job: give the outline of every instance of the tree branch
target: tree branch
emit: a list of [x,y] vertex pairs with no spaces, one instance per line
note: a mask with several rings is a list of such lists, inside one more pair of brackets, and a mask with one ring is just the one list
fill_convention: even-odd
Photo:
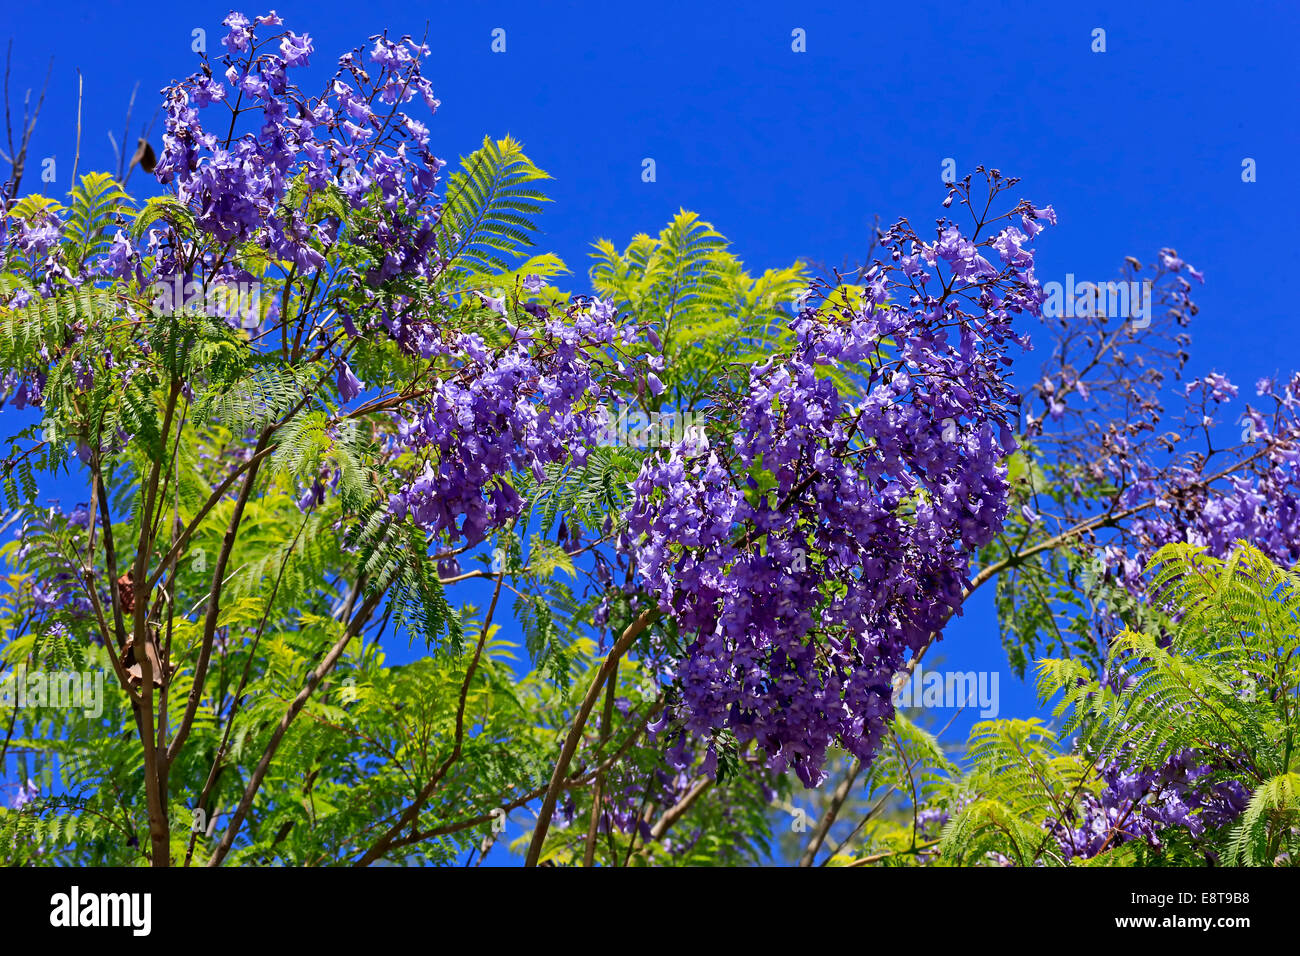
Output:
[[321,681],[335,666],[350,642],[362,628],[382,599],[382,593],[378,592],[367,597],[343,635],[330,650],[319,666],[310,674],[306,685],[291,703],[273,732],[271,738],[246,787],[242,798],[232,817],[221,842],[206,865],[213,867],[219,865],[228,853],[287,730]]
[[528,852],[525,865],[529,867],[537,866],[547,831],[556,806],[559,793],[563,788],[565,774],[581,740],[586,722],[599,696],[601,688],[608,679],[619,659],[631,646],[638,636],[659,617],[658,608],[652,607],[642,612],[627,628],[611,649],[588,690],[571,727],[556,764],[549,787],[543,801]]

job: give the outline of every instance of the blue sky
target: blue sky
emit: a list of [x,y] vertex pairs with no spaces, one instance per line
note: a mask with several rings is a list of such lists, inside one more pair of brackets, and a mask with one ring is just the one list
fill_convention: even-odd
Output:
[[[336,56],[381,30],[427,36],[434,51],[428,73],[443,104],[431,126],[435,151],[452,162],[489,135],[512,134],[554,179],[539,245],[565,258],[583,289],[589,242],[605,236],[621,247],[635,232],[656,232],[681,206],[696,211],[725,234],[752,271],[786,264],[802,256],[836,265],[865,251],[871,219],[908,216],[921,229],[942,211],[941,163],[951,156],[961,176],[981,163],[1023,178],[1018,194],[1057,209],[1060,224],[1039,241],[1039,278],[1111,278],[1126,254],[1150,261],[1158,248],[1170,245],[1207,275],[1193,327],[1191,375],[1220,370],[1242,386],[1296,366],[1290,245],[1297,211],[1291,162],[1300,154],[1293,50],[1300,12],[1294,3],[984,4],[977,5],[752,3],[711,7],[699,4],[315,2],[275,4],[291,29],[314,37],[313,70],[323,78]],[[46,190],[61,195],[71,185],[78,67],[85,78],[81,170],[112,166],[107,130],[120,131],[132,85],[142,84],[135,125],[152,111],[158,89],[194,70],[190,31],[206,27],[209,50],[216,51],[227,4],[94,3],[9,4],[0,39],[14,38],[13,94],[38,85],[53,54],[53,77],[29,160],[27,189],[39,188],[40,159],[54,156],[59,179]],[[1028,714],[1033,695],[1006,674],[987,592],[950,629],[942,648],[945,667],[1002,669],[1002,714]],[[1245,158],[1256,160],[1257,182],[1241,181]],[[655,159],[656,182],[641,181],[643,159]],[[495,28],[505,29],[506,52],[489,49]],[[1106,30],[1106,52],[1091,52],[1095,28]],[[806,53],[791,50],[795,29],[806,31]],[[21,427],[17,415],[4,411],[5,435]],[[1021,364],[1021,375],[1037,369],[1040,354]],[[158,189],[137,173],[134,191]],[[69,504],[77,490],[58,489]]]

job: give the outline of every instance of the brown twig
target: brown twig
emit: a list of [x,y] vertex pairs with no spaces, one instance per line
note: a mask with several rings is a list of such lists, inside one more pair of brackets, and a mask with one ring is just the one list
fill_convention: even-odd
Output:
[[570,729],[556,764],[551,781],[541,807],[528,852],[525,865],[529,867],[537,866],[547,831],[557,803],[559,793],[563,787],[565,774],[581,740],[583,729],[602,688],[618,661],[645,629],[658,619],[659,611],[653,607],[642,612],[627,628],[611,649],[589,688]]
[[8,151],[4,158],[12,166],[8,186],[7,206],[13,206],[16,202],[25,167],[27,153],[38,117],[42,109],[52,70],[53,56],[48,62],[47,71],[35,109],[29,110],[31,94],[29,89],[24,99],[23,119],[17,146],[15,144],[10,104],[9,85],[12,51],[12,39],[7,46],[4,80],[5,117]]
[[206,865],[213,867],[218,866],[229,852],[283,738],[295,718],[305,705],[317,686],[332,670],[351,641],[362,628],[382,599],[383,594],[378,592],[367,597],[344,633],[309,677],[306,685],[292,701],[274,730],[262,756],[257,764],[221,841]]
[[421,809],[462,754],[464,737],[464,720],[469,691],[491,628],[491,624],[503,585],[505,574],[499,572],[497,582],[475,649],[460,690],[453,747],[450,753],[395,824],[386,831],[354,865],[360,867],[369,865],[382,857],[405,829],[415,826]]

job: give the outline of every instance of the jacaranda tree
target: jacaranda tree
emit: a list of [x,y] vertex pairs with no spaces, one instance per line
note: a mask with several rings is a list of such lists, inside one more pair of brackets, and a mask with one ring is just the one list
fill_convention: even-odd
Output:
[[[657,236],[595,245],[589,294],[564,291],[565,263],[531,250],[547,177],[512,138],[488,138],[452,172],[432,151],[430,120],[437,108],[424,41],[382,34],[343,57],[318,95],[296,82],[318,52],[274,16],[228,16],[223,56],[165,91],[165,135],[152,169],[162,194],[137,199],[108,174],[83,175],[67,199],[7,195],[0,282],[0,355],[6,399],[31,422],[11,439],[1,475],[11,519],[0,650],[17,692],[6,702],[0,766],[21,788],[0,815],[8,862],[137,865],[438,863],[486,856],[508,819],[527,824],[514,849],[530,864],[734,863],[767,860],[793,834],[792,856],[813,864],[840,814],[865,805],[824,862],[1064,862],[1164,842],[1186,848],[1209,827],[1217,860],[1260,863],[1294,851],[1293,677],[1269,665],[1273,637],[1252,629],[1250,650],[1223,657],[1187,624],[1212,598],[1185,582],[1247,538],[1251,580],[1282,581],[1300,546],[1297,484],[1300,382],[1264,383],[1240,445],[1215,448],[1211,413],[1237,391],[1218,375],[1192,381],[1183,425],[1163,425],[1162,389],[1185,365],[1191,267],[1165,249],[1155,272],[1163,314],[1151,327],[1084,317],[1045,331],[1054,348],[1041,382],[1017,388],[1010,367],[1046,320],[1032,250],[1056,212],[1013,196],[1017,180],[986,168],[947,187],[944,217],[928,232],[902,220],[877,236],[878,257],[847,277],[796,264],[752,277],[708,222],[682,211]],[[978,586],[995,581],[1009,659],[1020,671],[1045,645],[1069,656],[1039,666],[1045,696],[1064,693],[1081,741],[1072,756],[1032,722],[982,725],[965,760],[894,707],[894,692]],[[1243,652],[1267,690],[1222,729],[1186,695],[1156,723],[1145,689],[1188,673],[1228,694]],[[107,674],[101,707],[54,706],[51,677]],[[1028,791],[997,761],[1010,750],[1040,755],[1053,783]],[[1295,637],[1294,595],[1253,594],[1253,612]],[[1176,764],[1186,812],[1154,815],[1136,804],[1165,791]],[[48,505],[41,482],[56,476],[87,490],[73,509]],[[813,828],[789,828],[787,811],[820,786]],[[1156,587],[1142,574],[1158,551]]]

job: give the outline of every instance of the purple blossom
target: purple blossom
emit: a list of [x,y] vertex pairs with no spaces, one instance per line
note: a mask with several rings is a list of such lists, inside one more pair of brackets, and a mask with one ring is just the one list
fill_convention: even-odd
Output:
[[284,66],[288,67],[309,66],[309,57],[313,50],[313,45],[309,35],[305,34],[300,36],[289,31],[281,41],[280,48]]
[[25,783],[21,785],[11,803],[11,807],[16,810],[21,808],[35,800],[40,795],[40,787],[28,778]]
[[[969,553],[992,539],[1006,515],[1008,490],[1003,459],[1016,446],[1004,410],[1015,405],[1015,394],[1002,377],[1013,312],[1037,313],[1041,298],[1024,238],[1003,235],[1008,252],[999,271],[981,253],[995,240],[972,243],[954,224],[942,224],[935,243],[922,243],[901,223],[887,234],[897,264],[915,246],[930,269],[876,266],[866,274],[870,303],[854,314],[826,315],[807,302],[790,324],[795,348],[750,369],[748,390],[740,395],[731,447],[699,450],[680,444],[646,461],[632,488],[635,498],[629,521],[638,573],[664,610],[676,619],[686,653],[671,661],[682,697],[672,710],[686,733],[704,737],[725,729],[765,750],[772,770],[793,769],[808,787],[821,781],[826,750],[835,743],[869,763],[893,714],[891,680],[905,659],[959,612]],[[936,308],[923,291],[942,267],[957,279],[988,282],[982,313]],[[818,367],[864,365],[866,397],[851,404]],[[896,359],[881,366],[879,345],[885,337],[895,343]],[[753,472],[761,470],[776,486],[761,494]]]
[[337,387],[342,401],[345,405],[362,392],[364,384],[359,380],[346,362],[341,362],[337,379]]

